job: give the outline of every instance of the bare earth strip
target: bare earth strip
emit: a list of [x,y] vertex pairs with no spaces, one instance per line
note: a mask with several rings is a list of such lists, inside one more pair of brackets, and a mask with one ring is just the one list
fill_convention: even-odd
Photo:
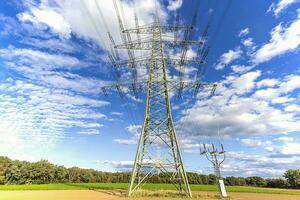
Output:
[[[117,196],[118,192],[114,194],[110,191],[102,191],[80,190],[66,190],[68,191],[60,190],[52,190],[50,191],[0,191],[0,200],[123,200],[134,199],[155,200],[159,199],[166,200],[177,200],[180,198],[171,198],[149,197],[129,198]],[[300,200],[300,195],[289,195],[269,194],[247,193],[231,193],[230,195],[232,200]],[[211,192],[199,192],[199,194],[212,197],[217,193]],[[214,198],[208,198],[211,199],[216,199]]]
[[[291,195],[275,194],[253,193],[235,192],[231,192],[233,193],[229,193],[229,197],[230,196],[232,200],[300,200],[300,195]],[[201,194],[206,195],[213,196],[217,193],[213,192],[196,192],[197,194]]]

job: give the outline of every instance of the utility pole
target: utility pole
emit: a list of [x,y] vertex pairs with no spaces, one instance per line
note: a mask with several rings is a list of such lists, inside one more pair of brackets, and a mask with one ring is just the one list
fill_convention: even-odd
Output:
[[[107,90],[116,90],[120,93],[127,92],[131,89],[136,97],[140,88],[144,89],[146,93],[146,105],[143,124],[135,157],[130,184],[128,190],[128,196],[130,196],[137,190],[143,186],[153,175],[164,173],[178,190],[182,194],[191,197],[192,195],[182,158],[171,112],[170,97],[170,91],[177,91],[180,98],[182,90],[186,90],[196,95],[200,89],[209,89],[212,95],[216,88],[216,84],[199,81],[185,80],[183,71],[186,65],[202,66],[208,53],[208,49],[204,44],[206,34],[199,40],[192,40],[193,33],[195,29],[198,9],[196,10],[190,25],[181,25],[178,18],[175,25],[162,24],[157,10],[154,18],[154,22],[146,25],[140,25],[137,17],[135,13],[135,27],[127,29],[125,27],[120,12],[122,13],[122,5],[113,0],[119,23],[122,41],[123,43],[118,45],[114,45],[114,49],[126,49],[128,56],[128,60],[112,62],[115,69],[125,68],[132,71],[132,79],[129,81],[122,82],[102,87],[103,92],[107,94]],[[187,50],[191,45],[197,48],[199,53],[195,59],[187,58]],[[169,80],[167,70],[171,67],[179,70],[178,79]],[[137,73],[138,69],[147,69],[148,80],[138,80]],[[138,50],[146,50],[150,51],[150,57],[136,57],[134,52]],[[180,52],[180,57],[172,56],[166,56],[166,51],[169,50],[176,50]],[[164,36],[169,34],[174,33],[174,38],[170,39]],[[136,40],[132,40],[131,34],[139,35]],[[179,32],[183,33],[183,39],[178,38]],[[160,149],[160,155],[156,155],[156,149]],[[149,34],[150,37],[144,36]],[[200,69],[201,72],[205,70]]]
[[222,178],[220,168],[221,164],[225,161],[225,151],[222,143],[218,149],[215,144],[208,144],[210,145],[203,144],[202,147],[202,149],[200,145],[200,153],[201,155],[205,155],[206,157],[213,165],[217,183],[219,189],[219,193],[221,197],[227,197],[227,193],[225,187],[224,182]]

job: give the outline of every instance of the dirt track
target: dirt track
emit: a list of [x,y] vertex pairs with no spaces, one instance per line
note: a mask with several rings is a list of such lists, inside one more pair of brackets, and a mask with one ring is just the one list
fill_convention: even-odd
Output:
[[[252,193],[241,193],[236,192],[232,193],[229,193],[229,194],[232,199],[233,200],[300,200],[300,195],[288,195],[274,194],[270,194]],[[211,192],[200,192],[198,193],[207,195],[213,196],[217,193]]]
[[[127,200],[130,198],[122,197],[111,193],[115,192],[105,191],[101,191],[79,190],[52,190],[48,191],[0,191],[0,200]],[[300,200],[300,195],[284,195],[268,194],[246,193],[231,193],[230,195],[233,200]],[[132,198],[134,199],[153,200],[157,200],[157,197],[142,197],[144,198],[138,197],[140,198]],[[207,195],[213,197],[216,193],[208,192],[200,192],[200,194]],[[177,200],[180,198],[159,198],[165,200]],[[212,199],[214,198],[209,198]]]

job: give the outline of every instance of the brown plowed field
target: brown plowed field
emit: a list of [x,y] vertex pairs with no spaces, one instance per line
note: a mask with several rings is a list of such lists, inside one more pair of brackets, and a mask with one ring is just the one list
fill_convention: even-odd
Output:
[[[125,200],[132,199],[155,200],[177,200],[181,198],[174,198],[162,197],[164,198],[156,197],[142,197],[128,198],[120,196],[118,191],[103,191],[81,190],[50,190],[46,191],[0,191],[0,200]],[[248,193],[231,193],[230,195],[232,200],[300,200],[300,195],[288,195],[270,194]],[[198,198],[201,199],[217,199],[213,197],[217,194],[216,193],[210,192],[198,192],[197,194],[203,195],[208,198]]]

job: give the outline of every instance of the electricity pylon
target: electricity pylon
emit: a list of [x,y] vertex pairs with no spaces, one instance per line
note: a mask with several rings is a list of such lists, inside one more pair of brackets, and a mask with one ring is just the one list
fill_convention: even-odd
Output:
[[[113,0],[118,20],[123,44],[117,45],[113,45],[115,49],[109,56],[115,69],[126,67],[132,71],[132,81],[125,82],[121,82],[111,85],[102,87],[103,92],[107,95],[107,90],[116,89],[119,93],[123,92],[122,88],[131,89],[136,97],[140,88],[145,89],[146,95],[146,106],[143,125],[138,144],[130,183],[127,196],[131,196],[138,188],[141,188],[154,174],[164,173],[181,193],[187,196],[192,196],[187,176],[183,162],[173,121],[171,111],[169,91],[174,90],[178,91],[179,98],[183,90],[189,90],[194,89],[195,96],[201,88],[210,88],[213,94],[217,84],[196,81],[184,80],[184,67],[187,65],[199,65],[203,64],[208,53],[208,48],[204,48],[204,42],[207,32],[206,30],[199,41],[192,41],[193,32],[195,27],[197,16],[197,12],[194,14],[191,25],[179,25],[179,21],[177,16],[175,25],[163,25],[160,21],[158,14],[156,12],[154,22],[146,25],[140,26],[137,18],[135,14],[135,23],[136,27],[128,29],[124,29],[124,24],[120,14],[123,7]],[[191,45],[195,45],[198,49],[198,59],[187,59],[187,50]],[[174,80],[169,80],[167,73],[168,66],[174,66],[179,72],[178,78]],[[148,78],[147,81],[139,81],[137,75],[137,71],[141,68],[147,69]],[[125,61],[120,61],[117,57],[118,49],[126,49],[129,59]],[[180,49],[180,57],[165,56],[167,48]],[[143,57],[139,58],[135,57],[135,50],[150,50],[150,57]],[[162,36],[168,33],[174,33],[174,38],[170,39],[166,39]],[[177,38],[179,31],[183,32],[183,39]],[[131,34],[135,34],[137,39],[133,41]],[[152,35],[145,38],[145,34]],[[204,70],[201,69],[199,77]]]
[[211,145],[202,144],[203,148],[200,148],[200,153],[201,155],[205,155],[206,157],[213,165],[216,177],[217,184],[219,189],[219,193],[221,197],[227,197],[227,193],[225,188],[223,179],[222,178],[220,169],[221,165],[225,160],[226,156],[225,155],[225,151],[222,143],[218,149],[215,145],[216,144],[209,144]]

